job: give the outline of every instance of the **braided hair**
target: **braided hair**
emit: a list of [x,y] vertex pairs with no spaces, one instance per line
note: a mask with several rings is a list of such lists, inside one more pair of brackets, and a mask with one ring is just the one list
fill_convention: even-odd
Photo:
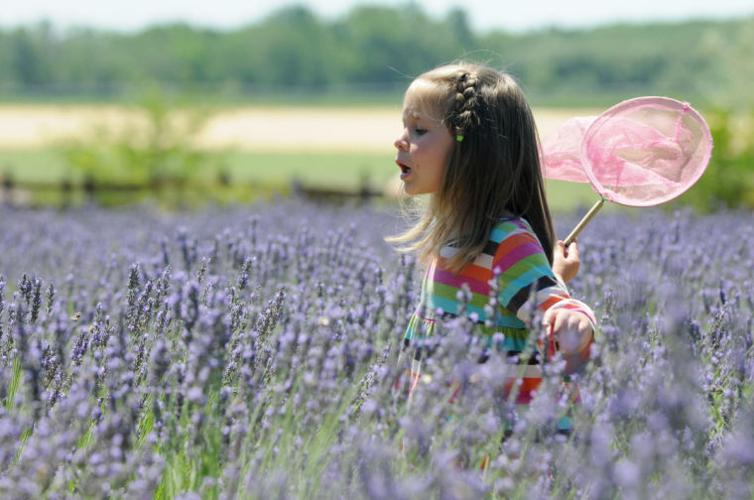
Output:
[[465,131],[479,125],[479,117],[475,111],[475,107],[478,102],[477,89],[478,79],[469,72],[463,71],[458,76],[455,86],[455,92],[453,98],[453,106],[449,109],[445,119],[446,123],[457,138],[460,136],[462,142]]

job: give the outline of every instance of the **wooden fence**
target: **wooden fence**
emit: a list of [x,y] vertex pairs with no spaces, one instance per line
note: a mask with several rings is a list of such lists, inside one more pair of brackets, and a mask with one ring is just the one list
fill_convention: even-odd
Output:
[[[6,206],[26,206],[57,205],[64,208],[81,203],[100,205],[102,200],[111,197],[126,200],[130,198],[135,199],[144,194],[157,199],[168,195],[178,200],[187,192],[202,193],[209,199],[213,198],[208,194],[227,192],[231,190],[252,193],[277,193],[288,194],[321,203],[344,203],[350,201],[366,203],[383,197],[383,192],[376,190],[370,186],[367,178],[363,178],[361,186],[354,190],[329,189],[305,184],[295,179],[291,181],[287,187],[273,187],[254,182],[243,182],[233,181],[226,173],[220,172],[215,179],[209,181],[192,179],[153,179],[146,183],[101,181],[88,177],[82,180],[64,179],[60,181],[32,181],[28,180],[16,181],[10,174],[0,175],[0,201]],[[54,198],[58,202],[52,202],[49,198]]]

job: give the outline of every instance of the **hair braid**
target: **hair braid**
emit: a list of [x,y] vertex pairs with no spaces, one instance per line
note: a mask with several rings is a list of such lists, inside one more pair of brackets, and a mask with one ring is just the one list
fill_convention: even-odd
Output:
[[458,76],[455,83],[455,91],[453,104],[450,108],[446,121],[450,126],[455,134],[463,135],[479,124],[479,119],[476,109],[477,104],[479,100],[477,89],[478,80],[477,76],[472,73],[467,71],[462,71]]

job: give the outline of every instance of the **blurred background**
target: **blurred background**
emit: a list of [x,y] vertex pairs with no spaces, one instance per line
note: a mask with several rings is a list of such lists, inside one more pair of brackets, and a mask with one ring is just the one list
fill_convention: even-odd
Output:
[[[531,101],[543,138],[569,117],[598,114],[624,98],[661,94],[689,102],[703,113],[713,130],[715,145],[712,161],[700,183],[676,201],[708,212],[722,207],[754,209],[754,6],[750,0],[652,2],[641,0],[616,4],[587,0],[563,2],[533,0],[508,7],[502,2],[467,0],[461,4],[450,0],[351,2],[316,0],[293,4],[277,1],[153,2],[134,0],[121,6],[89,0],[70,0],[63,3],[41,0],[4,4],[0,17],[0,200],[16,206],[71,206],[88,202],[111,206],[150,200],[166,207],[194,207],[209,203],[241,202],[293,194],[334,201],[394,199],[399,184],[392,143],[399,131],[401,94],[413,77],[436,65],[463,58],[505,69],[519,80]],[[589,204],[596,198],[588,186],[549,182],[548,191],[554,211],[566,211]]]

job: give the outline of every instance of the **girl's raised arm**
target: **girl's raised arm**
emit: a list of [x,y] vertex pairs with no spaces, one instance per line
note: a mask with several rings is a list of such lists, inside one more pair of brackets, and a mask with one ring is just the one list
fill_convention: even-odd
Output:
[[552,345],[548,346],[549,354],[553,355],[555,349],[559,350],[566,361],[565,374],[578,370],[589,360],[591,347],[596,320],[593,312],[586,304],[571,297],[567,290],[558,281],[536,236],[530,232],[522,230],[508,234],[498,247],[498,251],[493,261],[493,268],[499,272],[498,280],[500,284],[498,298],[500,305],[515,315],[532,329],[531,311],[535,308],[542,313],[551,337]]

